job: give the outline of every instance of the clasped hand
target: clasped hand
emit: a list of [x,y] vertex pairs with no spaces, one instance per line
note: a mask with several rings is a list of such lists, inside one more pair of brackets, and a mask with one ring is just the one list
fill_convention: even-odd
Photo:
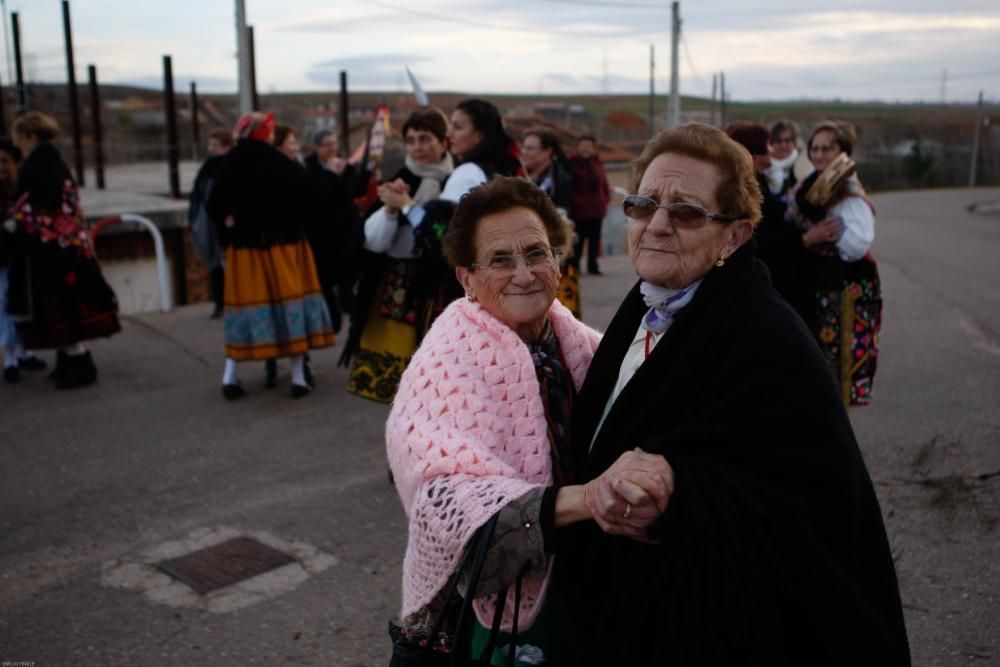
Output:
[[648,540],[648,529],[666,510],[675,485],[672,468],[663,456],[647,453],[637,448],[623,454],[599,477],[584,485],[584,501],[594,520],[604,532],[644,541]]
[[412,203],[409,190],[409,186],[401,179],[396,180],[379,185],[377,191],[379,198],[385,206],[388,213],[395,214],[401,209]]

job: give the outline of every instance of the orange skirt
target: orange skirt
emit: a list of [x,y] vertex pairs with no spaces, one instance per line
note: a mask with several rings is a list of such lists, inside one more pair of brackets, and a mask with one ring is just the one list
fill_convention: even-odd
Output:
[[331,346],[335,341],[330,315],[321,291],[311,250],[305,240],[295,243],[276,245],[269,248],[227,248],[225,270],[225,342],[226,356],[235,360],[266,359],[301,354],[310,349]]

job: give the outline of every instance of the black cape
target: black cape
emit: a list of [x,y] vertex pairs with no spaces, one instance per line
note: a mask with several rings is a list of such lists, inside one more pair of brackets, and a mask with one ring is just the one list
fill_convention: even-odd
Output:
[[835,385],[807,328],[770,286],[765,268],[746,246],[708,274],[697,293],[617,399],[591,450],[587,450],[645,308],[637,284],[619,309],[598,349],[574,409],[573,430],[581,482],[597,477],[625,451],[637,447],[664,456],[674,469],[676,486],[667,511],[652,531],[659,543],[647,544],[604,534],[590,521],[564,532],[557,565],[557,585],[569,595],[589,664],[654,665],[907,665],[909,654],[893,561],[874,490]]

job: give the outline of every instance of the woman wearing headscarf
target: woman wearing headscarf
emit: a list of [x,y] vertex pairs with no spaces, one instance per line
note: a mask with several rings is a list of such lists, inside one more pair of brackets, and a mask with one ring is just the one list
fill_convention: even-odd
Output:
[[808,141],[809,157],[816,170],[790,192],[787,213],[789,220],[798,227],[805,248],[805,279],[812,301],[812,314],[807,319],[836,381],[843,401],[848,406],[866,405],[871,402],[874,376],[877,368],[878,336],[881,326],[882,300],[877,265],[869,250],[874,239],[875,209],[856,174],[851,156],[856,140],[853,127],[843,122],[825,121],[815,127]]
[[97,370],[90,353],[83,345],[84,341],[110,336],[119,331],[117,299],[101,274],[80,205],[76,184],[52,141],[58,133],[58,125],[52,117],[38,112],[27,112],[18,117],[13,126],[13,140],[25,157],[18,174],[16,197],[4,227],[12,234],[7,311],[17,322],[18,332],[25,346],[34,349],[57,349],[57,364],[50,377],[59,389],[77,388],[97,382]]
[[[515,594],[498,603],[498,592],[510,586],[519,589],[517,654],[531,653],[547,665],[575,665],[576,649],[560,593],[549,585],[558,529],[580,522],[590,522],[619,535],[640,536],[663,508],[656,503],[667,495],[666,466],[660,458],[629,451],[586,486],[575,482],[570,423],[576,404],[576,393],[600,337],[555,300],[559,274],[559,255],[568,247],[569,229],[545,193],[521,178],[497,178],[472,189],[461,201],[444,238],[445,251],[466,296],[451,303],[433,325],[403,375],[386,427],[387,453],[409,524],[402,593],[403,633],[413,641],[440,639],[426,636],[445,601],[446,584],[455,576],[462,554],[483,524],[496,515],[496,527],[477,590],[463,593],[472,596],[479,623],[472,643],[478,655],[495,612],[500,607],[505,631],[511,631],[515,612]],[[624,521],[617,515],[630,502]],[[504,634],[499,646],[511,641]]]
[[292,370],[291,397],[304,397],[310,390],[305,374],[305,352],[334,344],[334,335],[305,232],[304,205],[309,196],[309,184],[301,166],[284,156],[272,144],[275,125],[273,114],[256,112],[242,116],[234,128],[235,147],[229,151],[220,167],[208,205],[209,217],[220,222],[220,240],[226,249],[225,274],[225,343],[226,357],[222,388],[225,399],[236,400],[246,393],[237,379],[237,361],[290,357]]
[[[611,462],[637,446],[668,464],[672,485],[665,511],[640,541],[610,535],[585,523],[567,528],[555,568],[583,640],[581,665],[821,665],[909,665],[909,650],[892,554],[874,488],[835,385],[808,329],[772,287],[749,242],[760,216],[761,196],[749,153],[717,128],[691,123],[654,135],[635,163],[623,209],[628,219],[630,259],[639,279],[608,326],[575,404],[571,429],[580,484],[599,477]],[[620,518],[630,514],[627,504],[619,502]]]
[[520,161],[518,144],[506,132],[498,108],[482,99],[467,99],[458,104],[452,114],[448,137],[451,151],[457,166],[445,182],[440,196],[423,204],[416,202],[411,194],[398,187],[387,189],[379,195],[384,204],[400,210],[414,228],[416,267],[412,290],[417,308],[416,327],[418,342],[447,304],[461,295],[462,291],[444,257],[440,242],[453,215],[457,201],[474,187],[496,176],[520,176],[525,173]]
[[403,210],[383,203],[397,193],[406,193],[414,204],[424,204],[440,197],[443,183],[453,172],[453,160],[447,149],[448,120],[442,112],[434,107],[413,111],[402,127],[406,153],[405,166],[378,188],[380,201],[364,222],[364,252],[361,275],[351,318],[350,334],[340,363],[353,362],[348,382],[348,391],[363,397],[386,403],[393,399],[401,375],[417,347],[416,326],[418,306],[414,299],[413,284],[416,267],[414,245],[414,229]]

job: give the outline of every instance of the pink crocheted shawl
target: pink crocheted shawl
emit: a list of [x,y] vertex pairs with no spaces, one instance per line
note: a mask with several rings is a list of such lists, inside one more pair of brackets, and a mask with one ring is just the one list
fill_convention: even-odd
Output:
[[[386,426],[387,455],[409,523],[409,537],[403,565],[402,614],[404,618],[429,603],[455,570],[464,547],[474,532],[502,507],[532,489],[552,484],[550,449],[540,389],[528,348],[516,333],[478,305],[461,298],[448,306],[431,328],[403,374]],[[580,388],[601,335],[580,322],[556,300],[548,314],[574,382]],[[519,620],[520,629],[529,627],[539,611],[551,568],[551,556],[544,577],[525,576]],[[476,600],[477,615],[487,627],[492,618],[496,595]],[[504,616],[504,627],[509,630],[513,609],[513,595],[509,594]]]

